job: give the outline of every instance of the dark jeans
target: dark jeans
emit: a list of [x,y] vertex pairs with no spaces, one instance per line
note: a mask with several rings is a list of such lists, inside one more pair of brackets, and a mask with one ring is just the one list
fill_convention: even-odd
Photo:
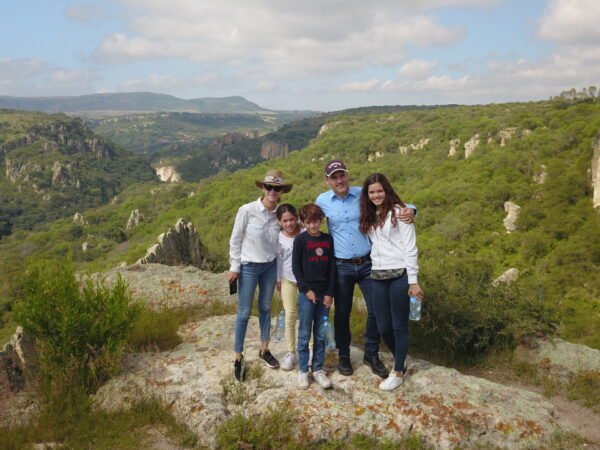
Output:
[[393,354],[395,359],[394,370],[399,371],[404,371],[405,359],[408,351],[409,343],[409,331],[408,327],[409,309],[408,282],[406,271],[402,277],[386,280],[372,280],[373,303],[378,329],[382,336],[385,343]]
[[359,265],[336,260],[337,271],[334,320],[335,338],[340,357],[350,357],[349,347],[351,342],[350,319],[355,285],[358,283],[365,300],[367,311],[367,317],[364,341],[365,351],[365,356],[369,357],[377,355],[379,350],[380,335],[378,330],[373,308],[372,297],[371,261],[367,261]]

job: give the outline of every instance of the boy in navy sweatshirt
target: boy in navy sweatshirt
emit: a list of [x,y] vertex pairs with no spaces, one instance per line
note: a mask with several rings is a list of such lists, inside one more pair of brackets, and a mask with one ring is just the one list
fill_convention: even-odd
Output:
[[294,240],[292,258],[292,269],[297,282],[299,292],[298,299],[298,309],[299,323],[297,345],[299,359],[298,388],[307,389],[309,385],[308,374],[309,344],[312,330],[313,336],[312,376],[323,389],[331,388],[331,382],[323,369],[323,365],[325,353],[325,337],[322,329],[323,319],[329,315],[329,309],[333,301],[335,285],[336,269],[334,256],[333,239],[329,234],[321,232],[320,228],[325,216],[320,207],[315,204],[311,203],[301,207],[299,214],[306,231],[298,235]]

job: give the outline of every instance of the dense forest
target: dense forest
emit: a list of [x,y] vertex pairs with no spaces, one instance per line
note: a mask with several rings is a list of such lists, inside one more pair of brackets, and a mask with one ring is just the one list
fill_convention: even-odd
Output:
[[[552,101],[380,111],[376,108],[326,115],[326,128],[299,151],[234,173],[220,173],[195,183],[169,184],[148,183],[129,186],[111,204],[84,211],[85,225],[75,224],[69,219],[60,220],[34,233],[20,231],[0,241],[0,266],[5,323],[10,318],[10,280],[30,257],[62,258],[70,254],[80,269],[97,271],[140,258],[160,233],[182,216],[191,219],[199,231],[212,270],[226,270],[228,240],[236,210],[242,204],[257,198],[260,192],[253,184],[270,167],[280,168],[295,188],[283,200],[298,205],[314,200],[327,187],[323,180],[323,167],[330,158],[343,158],[349,167],[352,182],[359,186],[369,173],[385,172],[403,199],[418,206],[416,222],[423,287],[427,294],[425,319],[415,331],[418,342],[429,342],[443,354],[474,358],[500,346],[514,346],[516,341],[535,333],[556,333],[571,340],[600,348],[600,216],[592,205],[590,167],[600,128],[600,103],[593,98],[577,99],[556,98]],[[505,202],[512,202],[520,207],[515,229],[509,233],[504,226]],[[519,269],[519,279],[512,284],[493,287],[492,282],[509,268]],[[133,208],[144,214],[144,222],[134,229],[123,229]],[[84,253],[83,242],[91,244]]]

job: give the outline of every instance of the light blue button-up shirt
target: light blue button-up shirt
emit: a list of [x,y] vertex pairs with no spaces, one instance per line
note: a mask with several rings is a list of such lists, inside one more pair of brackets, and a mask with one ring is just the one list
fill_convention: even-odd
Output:
[[369,254],[371,247],[367,237],[359,230],[360,210],[359,202],[362,188],[358,187],[350,187],[346,196],[342,200],[331,190],[319,195],[316,200],[316,204],[323,210],[327,219],[329,232],[332,236],[334,240],[334,250],[336,258],[350,259],[356,257],[361,257]]
[[[369,255],[371,250],[371,245],[368,239],[359,229],[360,217],[360,199],[362,188],[354,186],[349,188],[349,191],[343,199],[339,198],[332,189],[318,196],[315,203],[323,210],[327,219],[329,232],[332,236],[334,240],[334,250],[336,258],[349,259]],[[407,208],[417,209],[411,204],[405,204]]]

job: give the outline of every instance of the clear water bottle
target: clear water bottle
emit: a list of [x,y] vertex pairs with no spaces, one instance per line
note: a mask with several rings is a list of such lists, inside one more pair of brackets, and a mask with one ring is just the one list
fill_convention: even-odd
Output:
[[415,321],[419,321],[421,318],[421,301],[415,297],[410,297],[409,303],[410,305],[409,319]]
[[285,312],[282,308],[277,318],[275,330],[275,335],[274,340],[279,342],[283,340],[284,336],[285,326]]
[[336,348],[336,343],[335,341],[333,325],[329,321],[328,316],[324,316],[323,319],[322,330],[325,341],[326,346],[326,350],[332,350]]

